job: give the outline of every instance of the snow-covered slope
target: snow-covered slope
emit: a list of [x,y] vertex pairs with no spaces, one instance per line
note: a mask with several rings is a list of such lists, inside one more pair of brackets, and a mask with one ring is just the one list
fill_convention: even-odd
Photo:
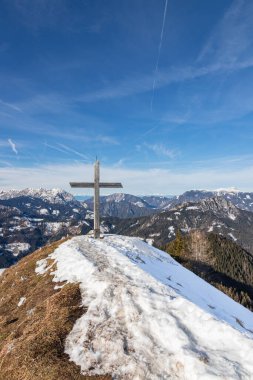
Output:
[[[79,282],[84,306],[87,311],[77,322],[67,338],[65,349],[71,360],[81,366],[83,374],[112,374],[114,379],[148,379],[152,380],[165,379],[209,379],[253,379],[253,314],[178,264],[167,254],[150,246],[139,239],[108,234],[103,240],[96,240],[86,236],[76,237],[62,244],[49,258],[54,259],[57,265],[54,274],[54,281]],[[52,267],[52,262],[44,259],[37,262],[36,272],[42,275]]]

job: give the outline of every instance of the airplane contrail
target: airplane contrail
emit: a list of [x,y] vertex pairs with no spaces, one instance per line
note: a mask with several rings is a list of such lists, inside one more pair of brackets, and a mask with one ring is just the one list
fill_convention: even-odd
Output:
[[152,90],[151,107],[151,112],[153,109],[153,103],[155,90],[157,73],[159,64],[160,55],[162,46],[164,31],[165,23],[166,19],[167,9],[168,0],[165,0],[165,4],[163,16],[162,28],[161,30],[160,41],[158,49],[158,54],[155,68],[153,86]]

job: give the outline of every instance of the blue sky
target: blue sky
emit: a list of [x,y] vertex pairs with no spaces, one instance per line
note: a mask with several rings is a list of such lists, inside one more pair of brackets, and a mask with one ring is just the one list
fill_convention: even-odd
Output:
[[167,0],[98,0],[1,0],[0,8],[0,186],[4,188],[29,187],[62,187],[69,191],[68,180],[91,180],[92,164],[97,154],[102,164],[104,180],[121,180],[124,184],[124,191],[139,194],[147,193],[176,194],[191,188],[213,188],[234,186],[244,190],[253,190],[253,85],[253,2],[249,0]]

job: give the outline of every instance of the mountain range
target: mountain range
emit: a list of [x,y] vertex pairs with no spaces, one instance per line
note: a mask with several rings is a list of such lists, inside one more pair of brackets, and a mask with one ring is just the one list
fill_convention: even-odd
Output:
[[[104,216],[124,218],[128,218],[142,216],[147,216],[152,214],[161,212],[163,210],[169,210],[180,204],[191,202],[195,203],[199,201],[216,197],[221,197],[234,204],[238,208],[249,211],[253,211],[253,193],[249,192],[241,192],[233,188],[231,189],[219,189],[214,191],[198,190],[191,190],[186,192],[181,195],[168,197],[162,196],[135,196],[128,194],[118,193],[107,196],[100,197],[100,213]],[[93,210],[93,197],[84,202],[89,210]]]
[[92,222],[93,214],[86,209],[84,204],[79,202],[70,194],[62,190],[56,189],[49,190],[41,189],[25,189],[20,191],[16,190],[4,191],[0,191],[0,267],[7,267],[18,261],[22,257],[49,242],[57,240],[64,236],[85,233],[92,229]]
[[162,247],[168,242],[174,239],[178,230],[185,234],[194,229],[197,229],[218,234],[226,237],[236,242],[253,254],[253,213],[249,211],[243,210],[237,207],[231,202],[220,196],[215,196],[217,197],[204,199],[195,203],[190,202],[181,204],[150,216],[135,218],[122,219],[117,223],[113,218],[112,222],[115,226],[115,233],[123,234],[131,236],[138,236],[150,241],[157,246]]
[[[160,247],[174,239],[178,228],[184,233],[194,228],[223,235],[235,241],[251,253],[253,249],[252,232],[252,205],[253,194],[240,192],[233,190],[226,191],[222,190],[213,192],[192,190],[173,198],[158,196],[147,196],[139,197],[127,194],[113,194],[109,196],[101,197],[102,230],[105,232],[122,233],[133,236],[138,236],[148,239]],[[88,233],[93,227],[92,199],[84,201],[79,201],[72,195],[60,189],[47,190],[43,189],[16,190],[0,191],[0,267],[7,267],[17,261],[22,257],[49,242],[54,241],[68,235],[83,234]]]

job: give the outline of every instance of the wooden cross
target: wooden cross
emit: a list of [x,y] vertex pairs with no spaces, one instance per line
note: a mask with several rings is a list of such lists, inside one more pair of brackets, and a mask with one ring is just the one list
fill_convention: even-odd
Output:
[[99,212],[100,206],[99,189],[102,188],[121,188],[123,187],[121,183],[115,183],[99,182],[100,180],[100,164],[98,160],[96,160],[94,166],[94,182],[70,182],[70,186],[74,188],[94,188],[94,237],[95,239],[100,238],[100,219]]

